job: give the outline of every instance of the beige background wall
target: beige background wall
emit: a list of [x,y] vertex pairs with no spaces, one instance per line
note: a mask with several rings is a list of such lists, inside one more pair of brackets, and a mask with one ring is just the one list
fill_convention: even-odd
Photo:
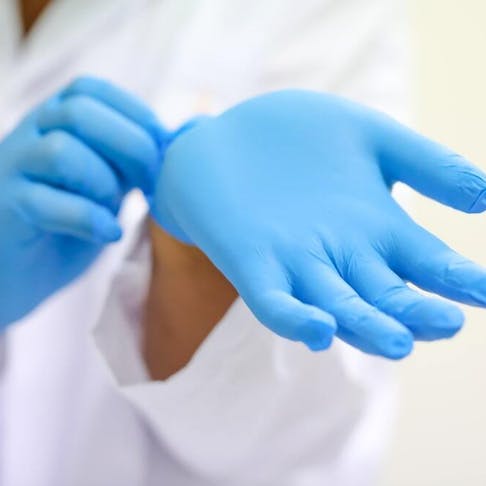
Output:
[[[380,486],[486,486],[486,310],[466,309],[467,323],[461,335],[449,342],[419,346],[413,357],[399,365],[402,393],[399,420]],[[486,169],[486,0],[410,0],[415,58],[415,83],[416,125],[427,134],[449,145]],[[415,216],[454,247],[470,257],[486,265],[486,216],[465,216],[425,200],[417,200]]]

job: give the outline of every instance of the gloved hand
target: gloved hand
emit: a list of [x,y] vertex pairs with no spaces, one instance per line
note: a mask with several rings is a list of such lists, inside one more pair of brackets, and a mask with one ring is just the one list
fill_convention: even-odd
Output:
[[81,274],[97,256],[106,244],[120,239],[121,230],[117,221],[117,213],[124,196],[131,188],[138,187],[150,195],[159,169],[160,153],[166,135],[153,114],[138,100],[106,82],[90,78],[80,78],[29,114],[0,145],[0,329],[24,316],[46,298]]
[[168,149],[161,171],[152,212],[159,223],[179,239],[198,245],[232,283],[259,320],[281,336],[306,343],[313,350],[328,348],[334,334],[362,351],[396,359],[411,353],[414,339],[429,340],[450,337],[459,330],[464,316],[457,307],[444,300],[425,296],[411,289],[407,282],[448,298],[474,305],[486,306],[486,272],[451,249],[412,220],[389,194],[394,181],[402,181],[420,192],[449,206],[469,213],[480,212],[486,208],[486,175],[459,156],[413,132],[382,114],[333,96],[305,91],[285,91],[258,97],[233,108],[218,117],[204,121],[179,136]]

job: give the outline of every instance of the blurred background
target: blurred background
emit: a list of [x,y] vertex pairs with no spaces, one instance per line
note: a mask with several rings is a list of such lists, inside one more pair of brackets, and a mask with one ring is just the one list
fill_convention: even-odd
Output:
[[[465,310],[467,319],[465,328],[457,338],[449,342],[419,345],[413,357],[400,364],[401,400],[398,422],[379,486],[453,486],[486,486],[486,312],[469,308]],[[455,150],[467,156],[486,170],[486,1],[480,0],[409,0],[414,50],[414,125],[429,136],[446,143]],[[482,216],[465,216],[414,196],[414,216],[453,247],[468,256],[486,265],[486,218]]]

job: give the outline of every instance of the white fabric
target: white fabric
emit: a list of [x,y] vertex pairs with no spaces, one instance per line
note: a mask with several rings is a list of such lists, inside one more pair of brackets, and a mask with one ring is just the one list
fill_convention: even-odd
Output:
[[[136,192],[128,199],[122,215],[126,234],[121,242],[111,246],[83,277],[42,305],[7,334],[7,360],[1,384],[0,485],[9,486],[198,485],[252,486],[371,485],[392,413],[392,397],[386,361],[370,358],[338,342],[329,352],[314,354],[299,345],[281,340],[259,325],[240,299],[231,308],[185,368],[165,382],[149,382],[137,345],[141,331],[138,318],[148,283],[149,243],[144,229],[145,207]],[[23,113],[77,75],[88,73],[107,77],[145,98],[171,126],[200,111],[217,111],[255,93],[281,87],[307,87],[337,92],[382,108],[402,118],[405,101],[405,49],[400,34],[400,8],[391,0],[266,0],[164,0],[68,0],[53,2],[22,46],[19,42],[18,18],[13,0],[0,1],[0,38],[0,135],[15,125]]]

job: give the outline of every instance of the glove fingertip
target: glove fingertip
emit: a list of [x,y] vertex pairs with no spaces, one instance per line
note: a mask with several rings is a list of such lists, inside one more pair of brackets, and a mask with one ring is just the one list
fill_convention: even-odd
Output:
[[93,235],[94,239],[103,242],[115,242],[120,240],[122,236],[122,230],[117,220],[110,214],[106,211],[98,211],[94,213],[93,220]]
[[307,321],[302,327],[302,333],[303,335],[302,340],[307,347],[312,351],[321,351],[327,349],[331,346],[337,327],[334,317],[329,314],[321,312],[322,315],[317,318]]
[[486,188],[479,193],[479,194],[473,203],[472,203],[467,212],[470,213],[481,213],[485,211],[486,209]]
[[462,328],[464,324],[465,318],[464,313],[455,305],[450,304],[443,310],[443,318],[438,326],[443,333],[443,338],[452,337],[458,333]]
[[413,351],[414,345],[414,340],[413,335],[409,332],[402,332],[390,337],[383,342],[381,346],[381,354],[385,357],[394,360],[398,360],[402,359],[406,357]]

